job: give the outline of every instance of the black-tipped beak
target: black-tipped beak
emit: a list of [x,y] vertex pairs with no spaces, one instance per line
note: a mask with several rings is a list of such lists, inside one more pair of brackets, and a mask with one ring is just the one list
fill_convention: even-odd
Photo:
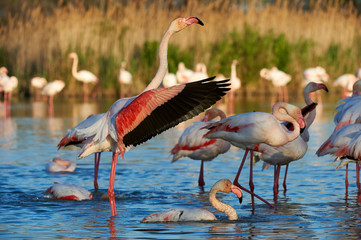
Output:
[[329,92],[327,87],[325,86],[324,90],[327,92]]
[[204,24],[200,19],[196,17],[197,21],[198,19],[198,24],[201,24],[199,25],[204,26]]
[[302,134],[304,132],[305,128],[301,128],[300,130],[300,134]]
[[242,204],[243,198],[243,196],[239,198],[239,203]]

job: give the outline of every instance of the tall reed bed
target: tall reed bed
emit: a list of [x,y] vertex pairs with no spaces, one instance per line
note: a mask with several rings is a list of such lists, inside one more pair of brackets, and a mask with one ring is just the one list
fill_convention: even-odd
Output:
[[86,0],[79,0],[74,3],[63,4],[61,1],[57,7],[45,10],[40,6],[31,9],[24,3],[18,12],[8,15],[0,26],[0,65],[6,65],[12,74],[18,76],[20,80],[22,93],[27,93],[31,77],[38,75],[44,76],[49,80],[62,79],[73,87],[66,88],[66,93],[73,94],[81,90],[80,84],[76,84],[71,75],[71,61],[67,56],[72,50],[79,54],[79,68],[90,70],[100,77],[103,92],[115,93],[117,75],[122,61],[128,62],[129,69],[134,75],[134,93],[139,92],[154,76],[157,66],[157,50],[159,41],[171,20],[179,16],[197,15],[205,23],[205,27],[193,26],[172,38],[169,50],[169,64],[171,72],[175,72],[178,61],[184,61],[189,68],[199,62],[206,62],[210,76],[220,72],[229,77],[231,61],[236,58],[242,62],[237,72],[242,81],[250,86],[256,86],[260,81],[258,73],[261,68],[275,66],[292,74],[294,80],[292,86],[299,86],[304,68],[319,65],[324,66],[333,78],[347,72],[354,72],[361,64],[360,30],[361,21],[352,5],[340,5],[336,3],[313,2],[308,11],[303,11],[300,4],[288,4],[288,1],[278,1],[272,5],[262,5],[257,1],[249,1],[247,5],[242,5],[237,1],[225,0],[203,1],[187,1],[184,5],[175,7],[173,1],[130,1],[126,4],[113,0],[105,0],[102,9],[95,5],[89,5]]

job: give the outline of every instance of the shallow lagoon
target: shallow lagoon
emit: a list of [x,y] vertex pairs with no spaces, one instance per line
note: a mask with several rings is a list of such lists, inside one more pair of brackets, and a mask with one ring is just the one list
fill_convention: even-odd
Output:
[[[182,131],[191,121],[169,130],[126,153],[124,159],[119,159],[115,182],[116,200],[118,216],[110,217],[109,201],[100,198],[107,191],[110,169],[111,153],[103,153],[100,164],[99,177],[100,191],[95,193],[93,189],[93,156],[77,161],[77,170],[73,173],[46,173],[45,168],[46,163],[56,156],[69,160],[75,160],[78,152],[74,150],[57,150],[56,145],[67,130],[91,114],[106,111],[112,101],[84,103],[56,101],[53,116],[49,116],[46,104],[41,102],[30,102],[14,101],[9,115],[1,103],[0,128],[0,239],[19,238],[69,238],[73,239],[118,237],[125,239],[227,239],[244,238],[267,239],[313,238],[326,239],[355,239],[361,237],[361,207],[357,200],[357,190],[355,180],[355,165],[351,164],[349,174],[349,196],[345,199],[345,169],[336,170],[331,157],[318,158],[314,153],[334,128],[332,111],[336,105],[335,100],[318,107],[318,116],[310,131],[311,138],[308,151],[304,158],[290,165],[288,179],[288,190],[285,195],[281,186],[276,208],[272,209],[257,199],[255,214],[251,212],[250,195],[245,193],[242,206],[232,195],[218,194],[221,200],[235,207],[239,216],[239,221],[228,221],[226,216],[213,209],[208,201],[207,194],[212,184],[222,177],[233,180],[244,152],[235,148],[213,160],[205,164],[205,177],[206,185],[203,192],[197,185],[199,166],[200,162],[183,158],[172,164],[169,152],[177,140]],[[139,223],[145,215],[171,207],[181,206],[201,207],[213,212],[221,220],[217,222],[187,223]],[[72,183],[85,187],[94,194],[94,200],[79,202],[47,199],[43,193],[53,182]],[[255,192],[273,203],[273,168],[262,171],[262,163],[257,163],[254,169]],[[236,106],[236,112],[257,111],[270,111],[270,105],[257,102],[242,102]],[[240,178],[240,183],[248,189],[248,180],[249,166],[247,161]]]

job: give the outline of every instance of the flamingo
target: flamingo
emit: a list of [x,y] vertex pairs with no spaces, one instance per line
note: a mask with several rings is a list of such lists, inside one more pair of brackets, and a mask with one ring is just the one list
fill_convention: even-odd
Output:
[[48,188],[45,192],[50,194],[50,196],[46,196],[55,199],[72,200],[80,201],[85,200],[92,200],[93,196],[92,195],[89,191],[82,187],[72,184],[62,184],[55,182],[52,186]]
[[203,135],[208,131],[205,129],[201,129],[205,126],[212,120],[218,117],[221,119],[225,118],[226,116],[224,112],[216,108],[212,108],[207,110],[203,119],[199,122],[195,122],[184,131],[180,137],[177,144],[172,148],[171,153],[173,156],[172,163],[176,161],[182,157],[188,157],[194,160],[201,160],[201,164],[199,177],[198,182],[199,186],[201,187],[205,186],[203,170],[204,161],[211,161],[220,154],[227,152],[230,148],[230,143],[221,139],[211,139],[211,140],[203,138]]
[[37,101],[39,100],[39,96],[40,92],[39,91],[47,84],[47,80],[45,78],[41,77],[35,77],[31,79],[31,85],[34,89],[35,88],[36,99]]
[[359,106],[359,105],[361,101],[361,80],[359,80],[354,83],[353,88],[353,92],[352,96],[345,99],[341,99],[339,102],[340,104],[335,108],[336,113],[334,117],[334,122],[336,125],[335,131],[346,125],[350,124],[355,123],[358,118],[361,117],[361,110]]
[[191,74],[187,82],[192,82],[207,78],[209,77],[207,73],[207,69],[205,64],[203,63],[198,63],[196,66],[195,70],[192,75]]
[[[288,74],[280,70],[276,67],[274,67],[270,69],[263,68],[260,72],[260,76],[265,79],[271,81],[272,81],[272,83],[278,93],[278,101],[283,101],[288,102],[288,92],[287,85],[291,80],[291,76]],[[276,100],[272,100],[273,103]]]
[[124,91],[125,85],[127,89],[126,92],[127,92],[126,95],[129,96],[130,86],[132,82],[132,74],[128,71],[126,69],[126,62],[123,61],[121,64],[121,67],[120,72],[118,77],[118,81],[120,84],[120,94],[121,98],[124,98],[125,94]]
[[55,95],[62,91],[65,86],[65,82],[61,80],[54,80],[54,81],[47,83],[43,89],[42,92],[43,95],[47,95],[49,97],[48,101],[49,107],[51,110],[53,107],[53,100]]
[[8,79],[9,78],[7,74],[8,74],[8,69],[6,67],[2,66],[1,68],[0,66],[0,94],[3,90],[3,86],[4,82],[6,82]]
[[[290,104],[279,102],[272,107],[272,114],[261,112],[253,112],[243,113],[231,116],[214,123],[208,124],[205,128],[210,130],[203,136],[210,139],[213,138],[220,138],[229,142],[235,146],[246,150],[244,156],[233,184],[238,185],[241,189],[251,193],[252,199],[252,208],[254,211],[254,195],[269,205],[273,207],[272,205],[254,194],[253,175],[252,177],[253,166],[253,150],[257,144],[264,143],[273,146],[280,146],[292,141],[300,135],[300,129],[305,127],[305,121],[299,108]],[[250,191],[247,190],[238,183],[238,179],[247,155],[250,150],[250,175],[249,179]],[[283,125],[278,121],[286,121],[292,123],[294,127],[294,131],[291,132],[287,131]]]
[[[303,73],[303,77],[305,81],[305,85],[312,81],[313,82],[320,83],[324,83],[328,82],[329,78],[329,76],[324,68],[317,66],[318,67],[311,68],[307,68]],[[318,101],[321,105],[322,101],[322,100],[320,92],[316,92]],[[314,101],[315,97],[313,93],[311,95],[311,99],[313,99]]]
[[[163,79],[163,87],[166,88],[176,85],[177,85],[177,79],[175,74],[173,73],[171,73],[167,72]],[[223,79],[225,79],[224,77]]]
[[231,75],[230,79],[231,83],[231,89],[227,95],[228,97],[228,102],[227,106],[229,114],[232,115],[234,114],[234,107],[235,95],[237,91],[241,88],[241,80],[237,77],[236,66],[240,63],[236,60],[233,60],[231,66]]
[[[161,212],[151,214],[147,216],[141,221],[142,223],[157,222],[169,222],[192,221],[213,221],[217,220],[213,213],[203,209],[199,208],[170,208],[172,209],[165,210]],[[233,207],[227,204],[220,202],[216,197],[216,193],[220,191],[226,193],[234,193],[239,198],[240,204],[242,201],[242,193],[241,189],[231,183],[231,181],[227,179],[221,179],[214,184],[211,189],[209,193],[209,200],[213,207],[219,211],[225,213],[228,217],[229,220],[237,220],[238,218],[236,211]]]
[[341,86],[342,88],[342,98],[346,98],[352,94],[353,85],[357,80],[356,76],[353,74],[344,74],[337,78],[333,84],[335,86]]
[[[167,48],[170,37],[175,33],[194,23],[204,25],[197,17],[190,17],[186,18],[178,18],[172,21],[168,29],[161,40],[159,51],[159,67],[155,77],[142,93],[134,97],[120,99],[114,103],[108,111],[96,121],[90,124],[86,123],[88,127],[84,129],[78,129],[75,135],[66,135],[57,146],[60,147],[74,143],[84,142],[84,144],[78,158],[82,158],[94,153],[99,153],[103,151],[113,151],[111,171],[108,190],[108,194],[111,208],[112,216],[116,216],[116,209],[114,195],[114,184],[116,165],[119,154],[120,153],[124,159],[124,152],[130,148],[146,141],[156,135],[176,125],[181,122],[193,117],[212,105],[223,96],[229,90],[227,80],[216,82],[211,78],[192,83],[179,85],[163,89],[154,89],[159,86],[167,71]],[[88,119],[95,118],[95,116]]]
[[178,83],[182,84],[183,83],[187,83],[189,82],[189,78],[195,73],[191,70],[186,68],[185,64],[182,62],[181,61],[178,65],[178,69],[176,73],[176,76]]
[[[283,185],[285,193],[287,191],[286,184],[286,180],[288,169],[289,163],[300,159],[304,156],[306,152],[308,147],[307,143],[309,140],[309,136],[308,129],[313,122],[316,116],[316,111],[314,108],[305,119],[306,123],[306,126],[303,132],[294,140],[289,142],[284,145],[274,147],[263,143],[260,144],[255,147],[255,157],[263,161],[267,164],[274,165],[274,185],[273,190],[275,199],[277,198],[278,190],[278,183],[280,170],[282,165],[286,165],[286,167]],[[309,95],[311,93],[322,89],[328,92],[327,88],[324,84],[311,82],[307,84],[304,90],[304,97],[306,105],[311,105],[313,102]],[[303,116],[307,114],[306,112],[302,112]]]
[[86,102],[88,99],[88,85],[89,83],[96,84],[99,82],[98,77],[91,72],[86,70],[77,71],[78,63],[78,56],[75,52],[71,52],[68,56],[68,57],[73,59],[72,72],[73,77],[77,80],[83,82],[83,87],[84,101]]
[[12,77],[4,77],[2,80],[2,89],[4,92],[4,102],[10,104],[11,100],[11,96],[13,91],[15,90],[18,85],[18,79],[14,76],[10,76]]
[[46,166],[46,171],[51,172],[74,172],[76,168],[76,163],[72,161],[64,160],[58,157],[54,157],[51,162],[49,162]]

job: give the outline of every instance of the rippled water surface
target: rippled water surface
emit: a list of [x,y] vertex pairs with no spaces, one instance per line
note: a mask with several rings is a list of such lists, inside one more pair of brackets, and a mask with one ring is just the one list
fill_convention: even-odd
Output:
[[[205,177],[206,185],[203,192],[197,185],[200,162],[183,158],[172,164],[169,152],[184,128],[190,122],[169,130],[132,150],[125,154],[125,158],[118,161],[115,183],[116,201],[118,216],[110,218],[110,208],[108,200],[103,200],[101,196],[107,192],[110,171],[111,153],[102,153],[99,174],[100,191],[94,193],[93,184],[93,156],[77,161],[77,170],[72,173],[49,173],[45,171],[45,164],[57,156],[69,160],[76,160],[77,150],[57,150],[56,145],[67,130],[92,113],[105,112],[112,102],[106,102],[101,105],[94,103],[85,103],[56,102],[53,115],[49,116],[46,103],[13,102],[10,117],[1,103],[0,134],[0,239],[19,238],[69,238],[73,239],[117,237],[127,239],[231,239],[239,238],[272,239],[308,238],[333,239],[361,238],[361,207],[357,200],[354,164],[350,165],[349,182],[349,196],[345,198],[345,169],[336,170],[331,157],[318,158],[314,153],[333,129],[332,114],[335,104],[325,103],[323,107],[318,105],[318,116],[310,131],[311,137],[308,151],[304,158],[290,165],[288,179],[288,192],[284,194],[281,186],[276,208],[272,209],[260,201],[256,199],[256,211],[252,214],[249,195],[245,193],[242,205],[231,195],[220,194],[219,199],[233,206],[238,211],[239,221],[228,221],[225,215],[214,210],[208,201],[208,192],[213,183],[222,178],[234,178],[244,151],[233,148],[228,152],[205,164]],[[140,223],[145,215],[168,208],[179,207],[200,207],[215,213],[220,220],[216,222],[158,223]],[[43,193],[53,182],[72,183],[85,187],[93,193],[94,200],[79,202],[47,199]],[[255,192],[273,203],[273,168],[262,171],[262,163],[257,163],[254,169]],[[256,110],[269,112],[270,106],[266,104],[245,103],[237,107],[239,112]],[[247,162],[240,178],[240,183],[248,188],[249,166]]]

